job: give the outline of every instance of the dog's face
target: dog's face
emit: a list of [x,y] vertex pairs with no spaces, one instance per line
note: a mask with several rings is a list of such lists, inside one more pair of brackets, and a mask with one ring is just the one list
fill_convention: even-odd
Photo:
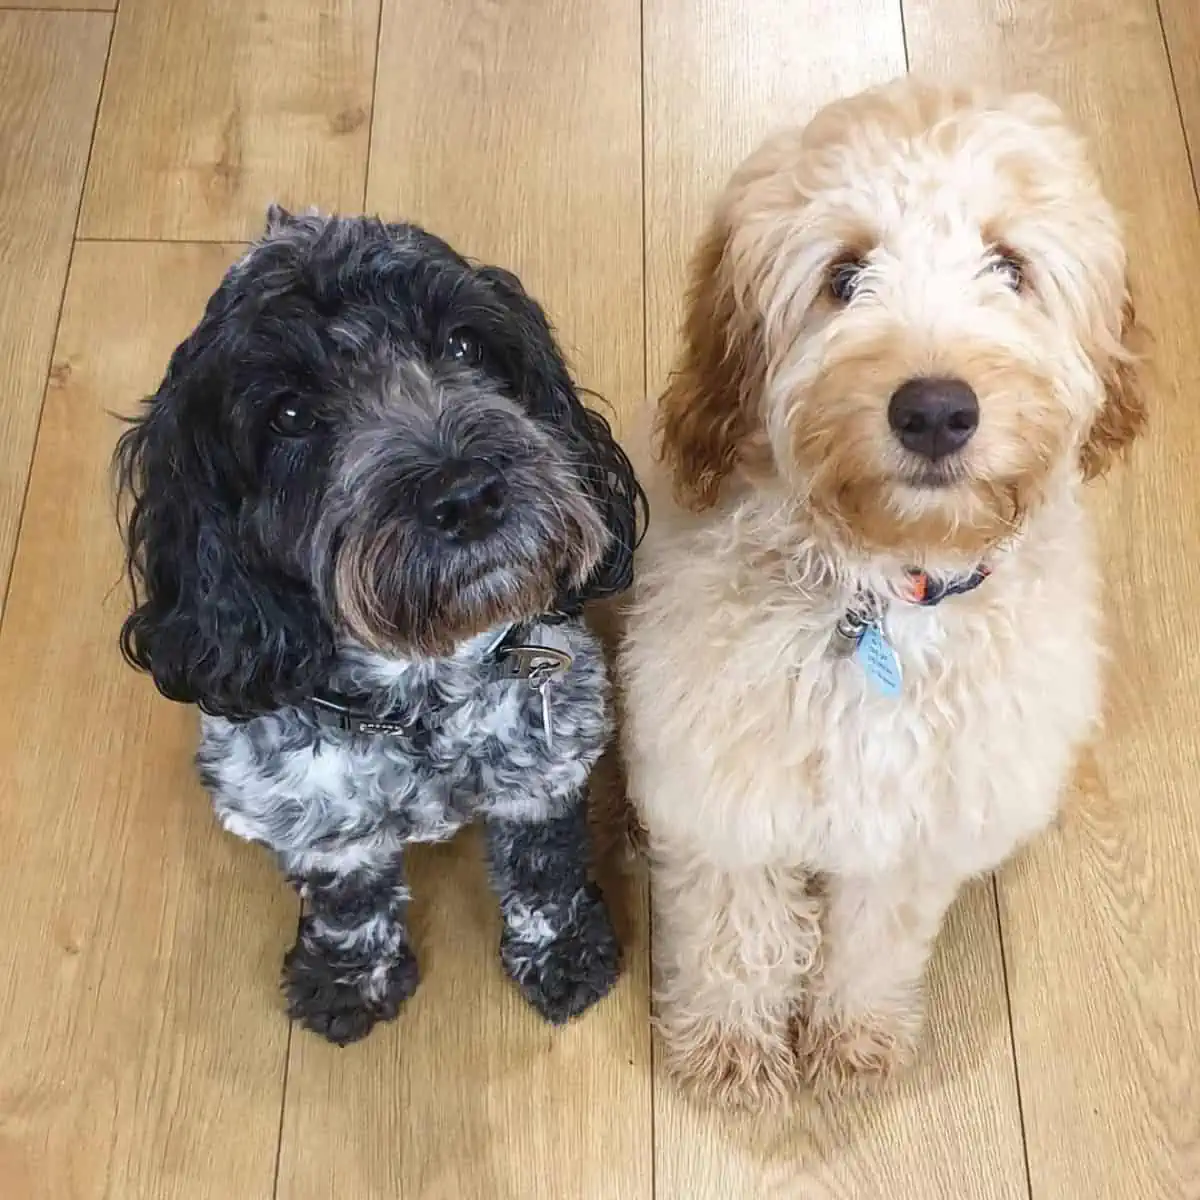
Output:
[[695,260],[684,360],[660,406],[661,443],[681,500],[694,509],[713,504],[728,473],[781,476],[791,493],[842,538],[858,546],[922,557],[937,547],[978,554],[1011,532],[1067,460],[1094,476],[1143,423],[1128,344],[1133,323],[1120,230],[1079,142],[1050,102],[1026,95],[988,103],[975,95],[905,80],[832,105],[804,128],[771,138],[734,176]]
[[142,602],[125,627],[124,644],[131,661],[151,671],[166,694],[220,711],[253,710],[282,704],[317,682],[337,641],[347,637],[390,654],[440,655],[482,630],[627,585],[640,492],[603,419],[581,406],[543,314],[512,275],[474,266],[419,228],[359,219],[297,218],[273,209],[265,238],[230,270],[194,333],[176,351],[163,384],[118,451],[123,482],[134,498],[127,542]]

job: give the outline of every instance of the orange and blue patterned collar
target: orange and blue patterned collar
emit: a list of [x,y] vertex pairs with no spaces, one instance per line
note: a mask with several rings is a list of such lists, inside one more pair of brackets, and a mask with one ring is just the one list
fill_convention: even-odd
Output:
[[[899,657],[885,634],[883,619],[888,604],[874,591],[861,590],[856,593],[837,623],[829,645],[829,652],[835,658],[854,657],[875,689],[890,697],[898,697],[902,690],[902,670]],[[902,583],[891,588],[897,599],[919,607],[934,607],[949,597],[971,592],[980,586],[991,574],[990,568],[980,563],[971,573],[960,576],[936,576],[916,568],[906,569]]]
[[924,607],[935,606],[948,597],[969,592],[980,586],[992,573],[988,566],[980,563],[969,575],[941,577],[930,574],[918,568],[906,568],[903,584],[897,590],[898,596],[909,603]]

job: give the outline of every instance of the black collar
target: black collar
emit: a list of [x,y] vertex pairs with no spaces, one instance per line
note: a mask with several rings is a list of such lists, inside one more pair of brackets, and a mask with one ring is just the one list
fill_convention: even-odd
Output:
[[[488,650],[481,662],[475,664],[475,672],[486,684],[526,679],[532,689],[540,691],[550,681],[567,670],[572,662],[571,654],[554,647],[531,644],[526,640],[535,625],[559,624],[566,614],[555,613],[540,617],[532,622],[509,626]],[[303,708],[319,726],[354,735],[373,736],[395,736],[411,734],[436,722],[436,714],[425,708],[416,714],[406,709],[397,709],[381,715],[371,709],[362,699],[329,689],[324,689],[314,695]]]

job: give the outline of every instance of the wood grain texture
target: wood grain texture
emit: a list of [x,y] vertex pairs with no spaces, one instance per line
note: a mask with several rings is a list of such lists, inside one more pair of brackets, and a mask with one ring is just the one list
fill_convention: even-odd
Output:
[[119,10],[80,229],[87,238],[243,239],[258,235],[268,203],[357,211],[362,204],[370,121],[379,0],[189,0],[187,4],[162,0],[123,0]]
[[1186,140],[1190,154],[1192,175],[1196,186],[1200,191],[1200,7],[1191,0],[1159,0],[1158,5],[1169,55],[1171,75],[1184,125]]
[[111,18],[102,14],[0,13],[0,73],[3,101],[0,105],[0,358],[4,377],[0,389],[0,599],[8,580],[41,408],[106,55]]
[[515,270],[553,318],[579,380],[621,412],[641,398],[643,383],[640,84],[637,0],[583,6],[568,0],[533,0],[525,5],[473,0],[442,7],[391,0],[384,10],[372,158],[367,197],[369,211],[423,222],[465,253]]
[[1059,834],[1045,839],[1002,876],[1001,896],[1019,1070],[1034,1200],[1175,1200],[1200,1197],[1200,900],[1197,730],[1200,714],[1191,649],[1200,640],[1200,566],[1191,550],[1200,514],[1194,466],[1200,453],[1200,374],[1195,351],[1200,332],[1200,222],[1154,0],[1051,0],[1018,22],[1007,0],[907,0],[908,41],[913,67],[960,73],[1012,87],[1032,87],[1059,99],[1091,135],[1110,193],[1126,213],[1137,311],[1152,333],[1151,430],[1129,465],[1097,488],[1094,499],[1107,567],[1116,655],[1111,673],[1108,729],[1099,746],[1096,773]]
[[165,701],[120,661],[115,636],[126,605],[109,489],[109,457],[119,427],[110,410],[132,411],[136,399],[156,386],[170,350],[191,326],[232,254],[224,247],[142,247],[80,246],[73,263],[9,604],[0,637],[0,871],[5,897],[4,937],[0,939],[0,1195],[19,1200],[267,1200],[271,1196],[288,1029],[275,989],[281,954],[295,930],[296,908],[270,864],[219,831],[191,770],[196,713]]
[[111,12],[117,9],[117,0],[6,0],[0,5],[0,9],[25,10],[37,10],[45,12],[65,11],[74,12]]
[[[739,1200],[751,1197],[925,1200],[932,1196],[1015,1199],[1026,1196],[1020,1132],[994,897],[989,886],[979,886],[964,895],[945,931],[931,982],[931,1019],[920,1065],[896,1090],[868,1103],[824,1110],[811,1105],[798,1116],[769,1121],[732,1121],[686,1103],[666,1080],[655,1079],[656,1179],[659,1200]],[[648,354],[652,395],[663,384],[674,355],[687,258],[710,205],[729,173],[771,128],[803,121],[827,100],[903,72],[905,65],[899,6],[889,0],[847,6],[827,0],[803,8],[776,0],[736,6],[714,1],[646,0],[646,251]]]
[[[516,994],[497,964],[498,924],[474,837],[450,845],[413,854],[415,942],[423,973],[421,988],[397,1022],[342,1053],[297,1032],[293,1042],[280,1168],[279,1200],[324,1200],[331,1195],[459,1200],[648,1200],[652,1191],[645,895],[636,885],[607,888],[618,901],[627,972],[615,993],[565,1030],[546,1027]],[[515,269],[554,319],[581,381],[614,403],[617,417],[643,387],[638,9],[636,0],[589,6],[560,0],[525,4],[465,3],[448,6],[388,3],[384,10],[367,208],[389,217],[417,219],[470,255]]]

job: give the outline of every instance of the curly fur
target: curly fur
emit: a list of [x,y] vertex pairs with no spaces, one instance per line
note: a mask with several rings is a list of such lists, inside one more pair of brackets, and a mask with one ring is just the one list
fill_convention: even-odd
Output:
[[[358,218],[295,217],[273,209],[264,238],[226,274],[197,328],[174,353],[161,387],[120,443],[116,463],[128,513],[127,546],[136,606],[122,630],[123,651],[170,698],[204,710],[198,767],[225,828],[272,851],[307,903],[299,939],[285,960],[284,984],[293,1017],[335,1042],[350,1042],[395,1013],[418,983],[406,926],[405,844],[446,839],[469,820],[482,819],[503,918],[502,963],[531,1003],[552,1022],[567,1019],[603,995],[615,980],[619,955],[602,898],[590,880],[583,794],[611,730],[604,660],[579,615],[584,601],[626,589],[644,497],[605,420],[581,404],[541,309],[506,271],[471,265],[423,229]],[[529,642],[567,649],[574,661],[552,685],[552,743],[543,731],[541,698],[526,679],[496,679],[490,651],[513,623]],[[438,508],[463,470],[488,473],[490,523],[472,532],[439,525]],[[330,691],[406,727],[400,735],[353,734],[319,724],[309,702]]]
[[[946,911],[966,879],[995,867],[1054,818],[1065,778],[1100,718],[1101,585],[1082,492],[1140,432],[1145,416],[1134,371],[1136,333],[1120,230],[1079,141],[1050,102],[902,80],[831,105],[808,125],[775,134],[734,174],[695,257],[681,362],[655,414],[659,462],[646,471],[657,519],[643,548],[619,660],[627,776],[652,860],[657,1019],[667,1064],[702,1091],[728,1103],[767,1104],[806,1084],[842,1089],[855,1080],[885,1077],[911,1057],[921,1030],[924,967]],[[915,460],[888,425],[889,398],[907,380],[924,375],[965,380],[978,397],[980,424],[963,449],[935,467]],[[883,631],[903,671],[899,696],[880,694],[855,658],[830,653],[835,626],[862,592],[884,598]],[[982,586],[927,608],[903,600],[907,567],[954,578],[984,563],[992,572]],[[851,264],[853,290],[834,286]]]

